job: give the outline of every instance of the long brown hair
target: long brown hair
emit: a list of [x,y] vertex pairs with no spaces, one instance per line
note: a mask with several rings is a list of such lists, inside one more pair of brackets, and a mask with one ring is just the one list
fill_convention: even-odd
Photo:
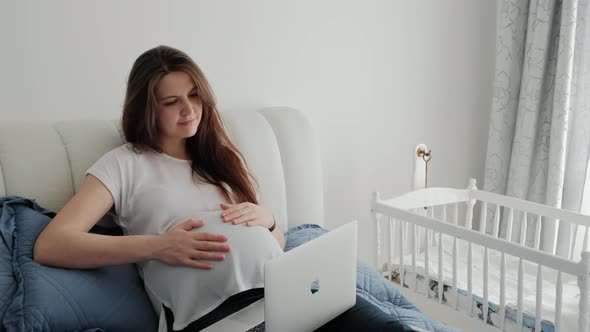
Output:
[[191,160],[191,166],[193,178],[200,179],[217,186],[229,202],[249,202],[257,204],[256,195],[254,185],[255,181],[249,172],[244,157],[231,141],[226,133],[217,110],[215,97],[207,80],[197,64],[185,53],[176,49],[166,46],[159,46],[142,53],[133,65],[129,76],[123,109],[122,122],[122,127],[126,141],[132,143],[134,147],[140,150],[154,150],[158,152],[163,152],[158,144],[159,132],[157,126],[157,103],[155,91],[157,84],[162,77],[169,73],[179,71],[187,73],[193,80],[202,103],[203,110],[197,133],[186,140],[186,150]]

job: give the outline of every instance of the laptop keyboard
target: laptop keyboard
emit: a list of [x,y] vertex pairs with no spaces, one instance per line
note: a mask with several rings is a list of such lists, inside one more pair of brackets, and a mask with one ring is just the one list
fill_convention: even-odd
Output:
[[265,322],[263,322],[259,324],[246,331],[247,332],[264,332],[265,330]]

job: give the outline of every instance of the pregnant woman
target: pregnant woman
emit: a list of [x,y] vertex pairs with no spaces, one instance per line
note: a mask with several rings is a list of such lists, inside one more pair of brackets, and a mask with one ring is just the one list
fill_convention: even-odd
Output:
[[[271,211],[258,204],[256,184],[243,157],[226,134],[218,113],[213,93],[204,75],[191,58],[181,51],[165,46],[160,46],[144,52],[135,62],[129,76],[122,117],[122,129],[127,143],[105,154],[88,170],[80,189],[45,229],[36,242],[34,256],[39,263],[66,268],[93,268],[117,264],[136,263],[154,308],[168,331],[198,331],[263,297],[263,268],[266,261],[283,253],[285,239]],[[402,331],[408,328],[358,296],[356,305],[323,326],[320,330],[355,330]],[[126,236],[108,236],[87,233],[105,214],[110,214]]]

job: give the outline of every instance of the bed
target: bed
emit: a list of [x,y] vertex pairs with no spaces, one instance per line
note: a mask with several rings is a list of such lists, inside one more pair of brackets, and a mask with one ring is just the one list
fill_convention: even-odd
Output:
[[[371,213],[376,224],[375,241],[376,245],[375,265],[385,277],[400,284],[404,293],[431,316],[466,330],[545,331],[588,331],[590,254],[587,249],[590,217],[477,189],[475,180],[471,179],[467,189],[435,188],[422,189],[389,199],[382,199],[379,193],[373,194]],[[582,236],[582,243],[573,242],[570,256],[565,258],[555,255],[555,246],[542,247],[541,227],[555,227],[560,220],[571,222]],[[527,241],[527,230],[530,226],[534,231],[534,239]],[[574,254],[576,245],[581,245],[581,252]]]
[[[98,120],[69,120],[50,123],[4,123],[0,125],[0,332],[45,331],[154,331],[158,329],[158,321],[148,299],[134,264],[130,264],[87,270],[58,269],[37,264],[33,258],[33,247],[36,237],[79,188],[86,170],[102,155],[123,143],[118,119]],[[324,221],[323,188],[319,146],[311,122],[303,112],[290,108],[274,107],[260,110],[241,110],[221,112],[222,119],[230,137],[242,152],[259,185],[260,203],[274,211],[279,228],[286,232],[286,251],[327,232],[322,226]],[[457,330],[428,318],[402,296],[399,290],[381,276],[379,272],[359,262],[357,273],[357,292],[382,310],[407,323],[432,330],[448,332]],[[116,236],[121,234],[107,214],[91,232]]]

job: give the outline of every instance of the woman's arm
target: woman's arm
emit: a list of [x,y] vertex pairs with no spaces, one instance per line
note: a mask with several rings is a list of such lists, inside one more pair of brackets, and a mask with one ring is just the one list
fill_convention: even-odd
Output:
[[277,225],[273,231],[271,232],[273,235],[277,240],[278,241],[281,248],[284,252],[285,242],[286,241],[284,235]]
[[112,265],[131,263],[152,259],[158,259],[170,264],[191,266],[199,268],[210,268],[211,264],[205,264],[194,259],[223,260],[223,255],[219,253],[213,253],[209,251],[229,251],[229,247],[221,242],[228,240],[224,236],[206,233],[190,232],[190,229],[202,226],[202,221],[188,220],[162,235],[108,236],[87,233],[98,220],[108,212],[113,205],[113,198],[109,191],[96,177],[89,175],[85,179],[79,191],[64,207],[48,225],[37,239],[34,249],[34,258],[36,262],[46,265],[69,268],[94,268]]

